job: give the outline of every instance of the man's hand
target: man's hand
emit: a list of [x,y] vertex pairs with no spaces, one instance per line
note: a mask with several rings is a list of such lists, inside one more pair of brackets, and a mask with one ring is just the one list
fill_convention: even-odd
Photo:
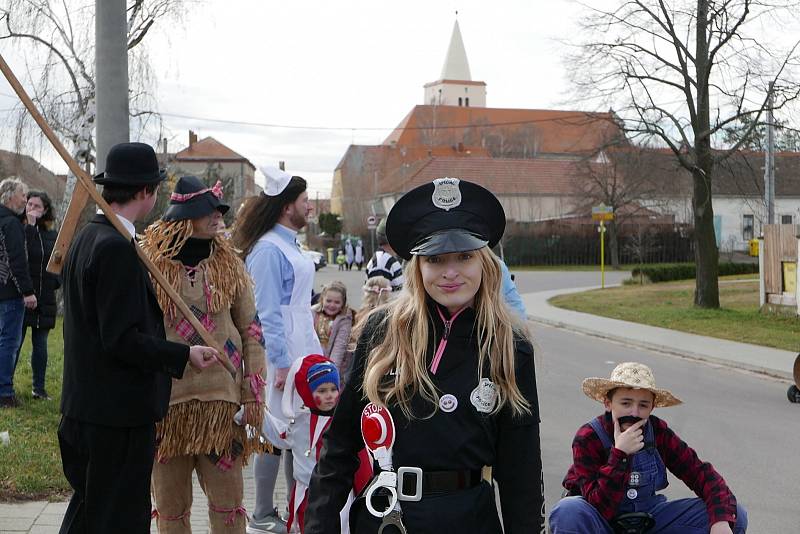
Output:
[[25,308],[30,309],[35,309],[37,306],[37,299],[35,295],[36,294],[30,294],[32,295],[24,296],[24,304]]
[[255,427],[262,422],[264,413],[263,405],[258,402],[254,401],[252,402],[248,402],[244,404],[245,409],[244,413],[243,422],[252,426]]
[[725,521],[721,521],[712,525],[710,530],[710,534],[732,534],[732,530],[729,523]]
[[283,390],[286,380],[288,375],[289,367],[279,368],[275,369],[274,387],[279,390]]
[[219,353],[213,348],[205,346],[191,346],[189,357],[190,362],[194,368],[199,370],[204,369],[218,362]]
[[633,454],[641,450],[644,445],[642,426],[647,422],[647,418],[635,423],[622,433],[618,420],[614,417],[614,434],[615,442],[613,446],[629,455]]

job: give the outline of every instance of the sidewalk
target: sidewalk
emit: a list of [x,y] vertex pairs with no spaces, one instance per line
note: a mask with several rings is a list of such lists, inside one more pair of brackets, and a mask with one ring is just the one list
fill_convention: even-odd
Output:
[[598,286],[555,290],[523,294],[522,298],[528,312],[528,320],[642,348],[749,370],[791,380],[793,366],[797,353],[788,351],[708,337],[562,309],[551,305],[546,301],[558,295],[585,291],[600,288]]
[[[20,503],[0,503],[0,534],[57,534],[67,507],[67,502],[50,503],[39,501]],[[192,529],[194,533],[207,532],[208,528],[207,502],[195,476],[193,482],[193,502],[190,519]],[[244,470],[244,497],[243,504],[249,514],[253,509],[255,496],[254,489],[252,461]],[[282,468],[278,477],[274,499],[275,505],[280,506],[286,503],[286,484]],[[157,534],[156,522],[152,521],[151,534]]]

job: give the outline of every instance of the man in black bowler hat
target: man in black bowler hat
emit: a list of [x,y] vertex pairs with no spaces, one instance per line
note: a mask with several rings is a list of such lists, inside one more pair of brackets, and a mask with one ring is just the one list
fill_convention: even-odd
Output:
[[135,232],[133,222],[143,218],[153,209],[159,184],[164,179],[152,147],[139,143],[121,143],[111,148],[106,160],[106,171],[93,178],[96,183],[104,186],[102,196],[131,235],[121,235],[104,215],[98,214],[79,232],[70,247],[63,270],[64,320],[64,365],[61,407],[62,417],[58,431],[64,473],[74,491],[61,527],[60,533],[150,533],[150,479],[155,448],[155,422],[165,417],[170,395],[172,377],[181,378],[188,362],[200,370],[214,364],[218,355],[214,349],[202,346],[190,346],[166,341],[162,314],[147,271],[137,256],[133,239]]

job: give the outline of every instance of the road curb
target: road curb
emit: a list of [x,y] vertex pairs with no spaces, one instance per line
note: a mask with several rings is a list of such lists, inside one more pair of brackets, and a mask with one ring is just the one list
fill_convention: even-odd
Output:
[[615,342],[634,347],[658,352],[693,360],[711,363],[737,369],[741,369],[794,383],[792,372],[786,372],[754,365],[713,357],[708,355],[690,351],[676,349],[672,347],[617,335],[610,333],[578,326],[560,321],[529,315],[527,317],[529,321],[577,333]]

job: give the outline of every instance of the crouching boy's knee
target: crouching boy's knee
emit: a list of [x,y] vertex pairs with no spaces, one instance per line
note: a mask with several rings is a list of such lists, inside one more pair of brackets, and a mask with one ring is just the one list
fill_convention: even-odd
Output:
[[552,534],[569,534],[589,532],[598,533],[610,532],[608,524],[599,513],[597,509],[580,496],[564,497],[555,505],[550,514],[549,519],[550,530]]

